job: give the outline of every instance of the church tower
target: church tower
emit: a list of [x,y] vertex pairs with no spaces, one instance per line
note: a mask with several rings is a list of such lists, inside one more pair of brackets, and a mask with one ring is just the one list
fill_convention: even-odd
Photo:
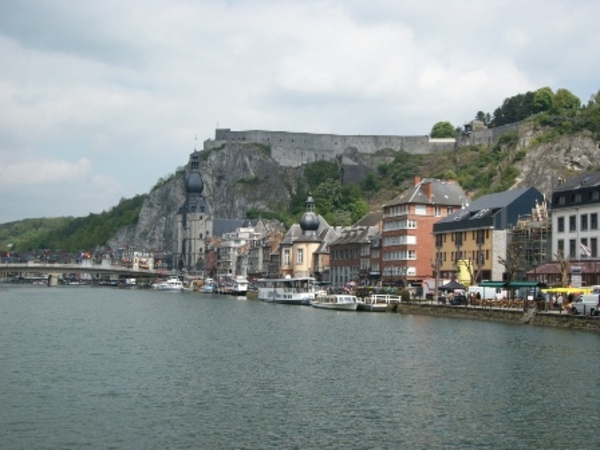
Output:
[[174,233],[173,264],[178,273],[183,272],[189,274],[202,275],[204,271],[206,254],[206,245],[213,232],[213,218],[209,206],[203,197],[204,184],[199,170],[200,162],[200,153],[194,149],[186,169],[185,189],[186,200],[177,213]]

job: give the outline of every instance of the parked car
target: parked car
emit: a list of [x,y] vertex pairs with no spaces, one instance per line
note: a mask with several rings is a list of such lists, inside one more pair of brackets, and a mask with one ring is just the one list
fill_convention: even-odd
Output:
[[599,294],[586,294],[580,296],[572,303],[571,310],[574,314],[594,315],[595,316],[600,315],[600,310],[599,306],[600,298]]

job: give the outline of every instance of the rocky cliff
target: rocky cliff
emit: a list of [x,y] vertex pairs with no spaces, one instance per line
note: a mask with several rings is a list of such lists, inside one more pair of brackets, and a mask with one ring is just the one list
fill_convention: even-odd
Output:
[[600,143],[591,133],[586,131],[576,135],[564,136],[549,142],[543,142],[544,130],[535,129],[532,125],[520,129],[517,151],[526,151],[526,157],[515,165],[521,173],[514,187],[534,186],[549,198],[552,192],[552,186],[556,184],[559,178],[567,179],[583,171],[597,171],[600,167]]
[[[215,218],[244,218],[247,211],[252,209],[276,211],[285,209],[304,176],[303,167],[284,167],[271,158],[269,146],[244,143],[228,143],[201,153],[203,157],[200,168],[204,182],[204,194]],[[513,187],[534,186],[550,198],[552,187],[560,177],[568,178],[583,170],[597,170],[600,166],[600,145],[591,133],[586,132],[573,136],[566,136],[545,142],[546,130],[537,130],[532,126],[520,126],[517,145],[509,151],[524,153],[524,157],[514,164],[521,173]],[[182,172],[151,192],[143,205],[138,224],[121,230],[108,242],[110,248],[129,247],[170,250],[175,216],[179,207],[185,202],[184,183],[184,173]],[[384,151],[376,155],[363,155],[354,148],[347,148],[342,157],[336,158],[341,165],[344,182],[353,181],[363,176],[366,171],[375,169],[380,162],[393,157],[394,152]],[[428,172],[420,176],[432,176]],[[437,154],[439,160],[443,155]]]
[[[233,143],[202,153],[206,158],[201,162],[200,167],[204,183],[204,194],[215,218],[236,219],[245,218],[246,212],[251,209],[275,211],[284,209],[289,204],[290,198],[304,174],[302,168],[282,167],[269,156],[268,148],[259,145]],[[184,172],[178,172],[176,176],[151,192],[142,207],[137,225],[123,228],[106,244],[112,249],[126,246],[158,250],[171,250],[174,222],[178,209],[185,202]]]

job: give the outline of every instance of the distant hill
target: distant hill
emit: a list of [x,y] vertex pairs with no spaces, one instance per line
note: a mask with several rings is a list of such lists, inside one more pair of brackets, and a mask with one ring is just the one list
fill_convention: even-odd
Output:
[[147,195],[139,195],[129,199],[122,199],[119,204],[108,211],[98,214],[91,214],[86,217],[75,218],[71,217],[47,218],[27,219],[8,223],[0,224],[0,252],[15,252],[22,253],[34,249],[51,249],[55,251],[74,252],[94,249],[99,245],[103,244],[122,227],[137,222],[140,210]]

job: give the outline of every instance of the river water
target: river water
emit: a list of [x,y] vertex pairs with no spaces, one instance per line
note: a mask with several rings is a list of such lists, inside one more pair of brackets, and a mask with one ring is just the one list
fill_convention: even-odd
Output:
[[380,313],[328,311],[201,294],[83,287],[0,287],[0,449],[426,449],[600,449],[600,336],[596,333],[513,324]]

